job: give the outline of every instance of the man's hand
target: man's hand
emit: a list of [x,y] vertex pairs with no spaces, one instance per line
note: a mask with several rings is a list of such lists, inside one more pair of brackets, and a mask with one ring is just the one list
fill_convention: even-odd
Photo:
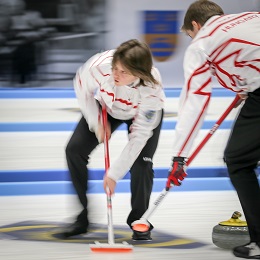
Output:
[[116,183],[114,180],[106,176],[105,175],[103,182],[103,186],[106,193],[107,193],[109,189],[110,195],[113,195],[115,191]]
[[187,174],[185,171],[186,165],[185,158],[183,157],[173,157],[173,160],[171,169],[169,171],[168,178],[166,186],[166,190],[169,190],[171,186],[175,185],[176,186],[180,186],[182,182],[187,175]]

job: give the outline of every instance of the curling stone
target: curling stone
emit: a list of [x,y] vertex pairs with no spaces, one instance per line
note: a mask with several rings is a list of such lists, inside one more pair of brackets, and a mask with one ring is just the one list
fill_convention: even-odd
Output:
[[225,249],[232,249],[237,246],[243,245],[249,242],[250,242],[249,234],[247,225],[246,221],[239,220],[242,215],[239,211],[235,211],[229,220],[220,222],[220,223],[213,228],[212,235],[212,240],[214,244],[218,247]]

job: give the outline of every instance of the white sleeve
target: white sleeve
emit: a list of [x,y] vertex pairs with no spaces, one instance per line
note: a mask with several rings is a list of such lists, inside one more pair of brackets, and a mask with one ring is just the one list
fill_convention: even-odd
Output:
[[[116,181],[123,178],[124,176],[130,169],[149,139],[153,134],[153,130],[158,126],[161,120],[162,112],[162,105],[164,101],[161,97],[160,93],[162,92],[161,87],[155,90],[150,87],[144,87],[140,86],[140,91],[142,96],[140,104],[138,108],[138,112],[136,115],[130,128],[131,132],[129,135],[129,141],[125,147],[117,160],[113,163],[108,171],[108,177],[109,177]],[[159,94],[155,92],[159,90]]]
[[[150,110],[140,111],[135,121],[131,127],[131,132],[129,135],[129,141],[125,147],[120,155],[111,166],[107,173],[108,177],[109,177],[116,181],[123,178],[130,169],[137,158],[146,144],[148,140],[153,134],[153,129],[157,127],[161,120],[162,110],[156,110],[158,111]],[[140,124],[142,121],[142,127]]]
[[97,55],[95,55],[86,62],[83,66],[79,68],[77,72],[73,82],[76,95],[81,111],[88,124],[90,131],[95,132],[95,134],[98,128],[98,124],[99,116],[100,116],[98,103],[94,97],[96,91],[99,87],[99,86],[92,74],[91,65],[96,58]]
[[180,96],[180,102],[178,112],[178,118],[175,131],[175,137],[173,145],[173,156],[188,157],[192,145],[201,127],[207,111],[211,96],[212,87],[211,84],[211,75],[206,56],[202,50],[189,46],[185,54],[184,61],[184,69],[185,83]]

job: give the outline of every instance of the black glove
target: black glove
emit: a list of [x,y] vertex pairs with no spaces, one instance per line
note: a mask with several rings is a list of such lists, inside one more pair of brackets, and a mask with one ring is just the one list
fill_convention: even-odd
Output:
[[176,186],[180,186],[182,182],[187,175],[186,171],[185,173],[186,166],[186,162],[184,157],[173,157],[173,160],[171,169],[169,170],[167,183],[166,186],[166,190],[169,190],[171,186],[175,185]]

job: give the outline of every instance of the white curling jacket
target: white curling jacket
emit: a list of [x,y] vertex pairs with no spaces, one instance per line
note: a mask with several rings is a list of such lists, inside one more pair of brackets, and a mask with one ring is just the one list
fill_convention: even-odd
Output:
[[133,123],[130,128],[129,141],[118,158],[113,163],[107,173],[108,177],[116,181],[124,177],[135,161],[145,145],[148,139],[152,136],[153,132],[160,122],[165,99],[165,95],[162,86],[160,73],[156,68],[152,67],[152,74],[159,83],[158,85],[137,86],[139,79],[130,86],[125,86],[115,87],[112,73],[112,61],[114,50],[109,50],[102,53],[99,53],[90,58],[84,65],[79,68],[74,79],[74,87],[81,111],[87,122],[90,130],[96,133],[98,126],[98,121],[102,115],[100,113],[100,109],[96,101],[97,99],[100,104],[104,104],[108,113],[113,117],[120,120],[126,120],[133,119]]
[[173,155],[176,156],[188,157],[193,142],[203,122],[210,101],[212,89],[211,82],[211,78],[214,74],[221,86],[237,93],[243,93],[252,92],[260,87],[260,12],[248,12],[246,13],[234,14],[211,17],[200,30],[187,49],[184,58],[184,72],[185,82],[180,97],[178,121],[176,125],[175,138],[173,145]]

